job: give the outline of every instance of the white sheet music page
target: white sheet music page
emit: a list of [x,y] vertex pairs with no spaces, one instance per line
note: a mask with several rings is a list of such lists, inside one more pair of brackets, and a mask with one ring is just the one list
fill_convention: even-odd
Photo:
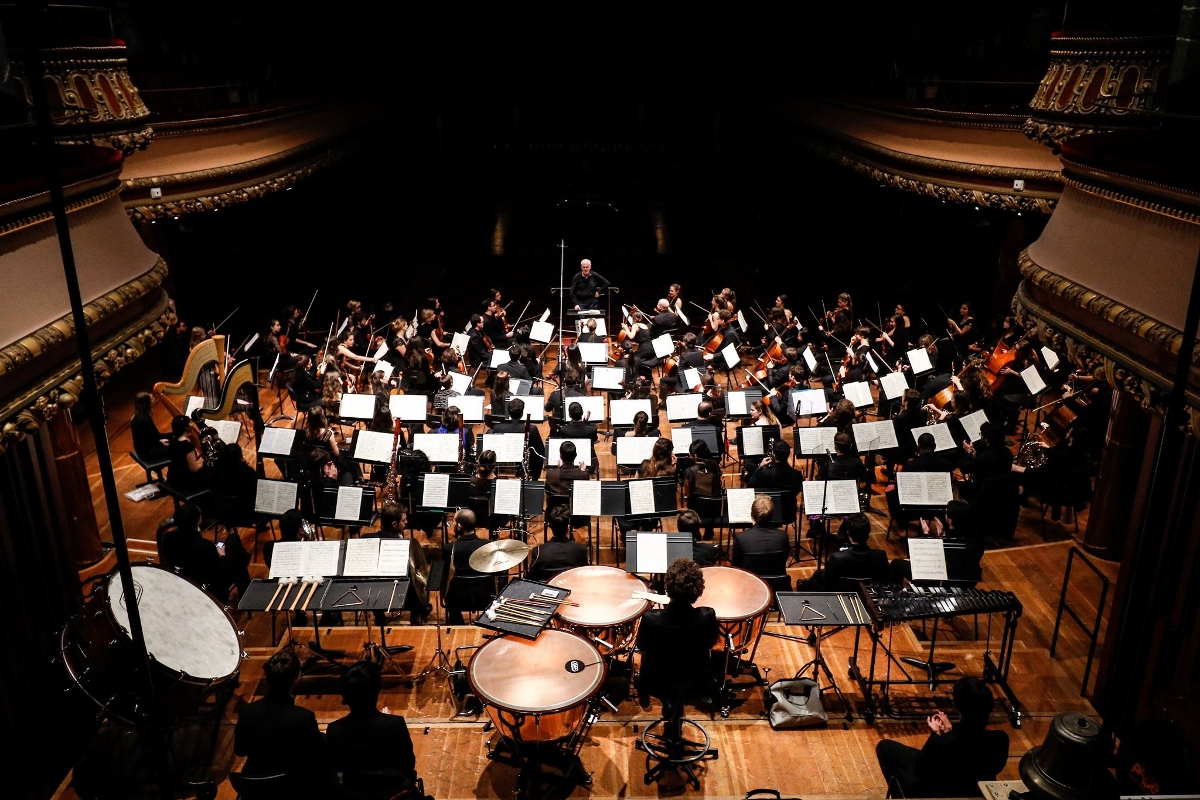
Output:
[[[406,577],[409,561],[410,539],[401,539],[383,538],[378,540],[380,543],[379,550],[377,575],[389,577]],[[401,603],[404,598],[397,598]]]
[[805,389],[803,390],[794,390],[791,394],[789,399],[791,403],[794,416],[810,416],[827,413],[829,409],[827,398],[823,389]]
[[901,506],[924,506],[943,507],[953,498],[951,474],[947,472],[908,472],[901,469],[896,475],[897,496]]
[[1047,347],[1041,346],[1040,350],[1048,370],[1054,371],[1060,362],[1059,356],[1054,351]]
[[601,484],[599,480],[594,481],[577,479],[573,481],[572,494],[572,513],[576,515],[599,517],[601,513]]
[[669,334],[664,333],[651,341],[654,353],[657,358],[664,358],[674,352],[674,343]]
[[934,437],[935,443],[935,451],[940,452],[946,450],[951,450],[957,447],[949,430],[949,426],[945,423],[936,423],[938,424],[922,426],[912,429],[912,433],[914,440],[918,440],[923,433],[929,433]]
[[344,419],[353,419],[370,420],[374,417],[375,398],[373,394],[344,393],[340,400],[338,416]]
[[932,370],[933,366],[929,357],[928,351],[923,348],[908,350],[905,357],[915,376]]
[[382,380],[386,381],[389,380],[395,368],[393,364],[389,362],[380,360],[372,366],[371,371],[372,374],[378,372],[382,373]]
[[814,372],[817,367],[817,361],[815,355],[812,351],[812,346],[810,345],[802,351],[802,356],[810,373]]
[[356,432],[353,459],[385,464],[389,463],[393,453],[394,434],[381,432],[360,430]]
[[382,359],[384,355],[388,352],[388,346],[386,341],[380,345],[372,355],[372,358],[376,359],[377,361]]
[[979,441],[982,437],[981,432],[981,427],[983,423],[988,421],[985,410],[981,409],[968,415],[961,417],[960,421],[971,442]]
[[206,424],[216,430],[219,438],[224,444],[234,444],[238,441],[241,431],[241,423],[234,420],[206,420]]
[[740,356],[735,345],[731,343],[722,348],[720,352],[728,368],[733,369],[740,363]]
[[285,481],[265,479],[257,479],[257,486],[254,512],[278,516],[289,510],[296,508],[296,503],[298,491],[298,483]]
[[860,509],[856,480],[812,481],[803,481],[802,488],[805,513],[811,515],[821,514],[836,515],[859,513]]
[[342,571],[342,575],[352,577],[374,576],[378,574],[379,566],[379,559],[380,539],[375,537],[355,538],[346,540],[346,553]]
[[902,371],[898,370],[882,376],[880,380],[881,385],[885,398],[889,400],[893,400],[900,399],[909,387],[905,376]]
[[471,387],[472,377],[462,373],[452,371],[447,373],[451,379],[451,386],[452,390],[460,395],[465,395],[467,390]]
[[726,502],[728,519],[731,524],[752,524],[751,509],[755,495],[755,490],[751,488],[731,488],[726,491]]
[[869,351],[864,355],[872,372],[877,375],[881,372],[878,364],[870,351]]
[[292,541],[277,541],[273,548],[269,576],[272,579],[299,577],[305,574],[303,571],[306,560],[308,542]]
[[545,400],[544,396],[535,394],[515,394],[524,404],[524,411],[521,419],[529,418],[534,424],[544,421],[545,417]]
[[505,515],[516,516],[521,514],[521,501],[522,481],[518,479],[509,479],[496,479],[494,483],[494,492],[493,513],[497,515]]
[[509,358],[508,350],[499,348],[497,347],[491,351],[489,367],[495,369],[508,362]]
[[449,473],[425,473],[424,478],[421,505],[430,508],[447,508],[448,500]]
[[759,456],[764,455],[764,450],[763,431],[761,427],[752,425],[739,427],[742,437],[742,448],[739,452],[739,456]]
[[554,336],[554,326],[549,322],[542,320],[538,320],[531,324],[529,336],[531,340],[546,344],[550,342]]
[[673,453],[677,456],[688,455],[692,441],[692,428],[685,426],[670,429],[669,432],[673,445]]
[[561,444],[566,441],[571,441],[576,447],[576,464],[585,468],[591,464],[592,452],[592,444],[590,439],[568,439],[550,438],[547,443],[547,466],[557,466],[561,463],[560,450]]
[[184,411],[185,416],[191,417],[194,411],[204,407],[205,397],[198,395],[193,395],[188,397]]
[[654,444],[658,441],[656,437],[640,437],[624,436],[616,439],[616,457],[618,465],[629,466],[636,466],[651,456]]
[[859,408],[872,405],[874,402],[868,381],[858,381],[844,384],[841,388],[843,395],[853,403],[856,408]]
[[523,460],[524,450],[524,435],[520,433],[504,433],[500,434],[482,434],[482,451],[492,450],[496,453],[498,463],[518,463]]
[[605,398],[602,396],[580,396],[574,397],[568,396],[564,398],[566,406],[569,410],[570,403],[579,402],[584,412],[584,419],[587,421],[593,421],[599,424],[605,418]]
[[448,398],[447,407],[458,407],[462,421],[467,422],[482,422],[484,418],[483,408],[485,397],[481,395],[463,395],[463,396]]
[[668,420],[673,421],[690,420],[697,419],[697,406],[706,399],[703,393],[691,392],[679,394],[669,394],[666,398],[666,405]]
[[334,518],[338,520],[359,520],[362,503],[363,491],[361,487],[349,486],[339,486],[336,499]]
[[415,394],[407,394],[403,395],[389,395],[389,407],[394,418],[407,422],[424,422],[428,413],[429,401],[425,395]]
[[325,541],[302,542],[306,547],[306,560],[303,575],[322,577],[335,576],[339,574],[338,570],[341,552],[340,541],[336,540]]
[[800,454],[805,455],[824,455],[835,451],[834,438],[837,433],[837,429],[833,427],[816,427],[799,427],[794,429],[800,446]]
[[1031,395],[1036,396],[1047,387],[1039,372],[1036,363],[1021,371],[1020,374]]
[[731,391],[726,394],[726,411],[728,416],[748,416],[750,412],[747,393],[743,391]]
[[624,389],[623,383],[625,376],[625,370],[619,367],[593,366],[592,388],[599,390],[620,390]]
[[630,499],[630,514],[635,515],[653,515],[655,511],[653,488],[653,480],[632,480],[627,483]]
[[258,451],[260,455],[278,455],[285,456],[290,455],[298,431],[294,428],[268,427],[263,430],[262,441]]
[[852,431],[854,435],[857,449],[862,453],[897,448],[899,444],[893,420],[889,419],[874,422],[862,423],[856,423],[852,425]]
[[459,332],[455,332],[452,336],[451,343],[451,347],[457,350],[461,354],[465,355],[469,348],[470,337],[467,333]]
[[543,313],[538,320],[539,322],[546,323],[549,319],[551,312],[550,308],[546,308]]
[[739,309],[736,314],[736,318],[740,328],[743,333],[747,331],[749,327],[748,323],[743,313],[743,311]]
[[451,433],[440,434],[434,433],[418,433],[413,435],[413,449],[423,451],[431,463],[458,463],[460,445],[458,435]]
[[647,398],[639,399],[615,399],[610,401],[609,408],[610,422],[614,425],[632,425],[635,414],[639,411],[645,411],[648,417],[651,413],[651,401]]
[[577,344],[580,355],[585,364],[606,364],[609,357],[609,346],[602,342],[586,342]]
[[911,537],[907,540],[909,551],[909,557],[912,575],[912,579],[940,581],[948,580],[948,572],[945,557],[944,542],[939,538]]
[[700,374],[698,369],[693,367],[687,367],[682,372],[683,383],[686,388],[690,390],[694,390],[696,386],[700,384]]
[[634,570],[640,574],[665,574],[668,567],[667,533],[663,532],[638,532],[637,539],[637,563]]

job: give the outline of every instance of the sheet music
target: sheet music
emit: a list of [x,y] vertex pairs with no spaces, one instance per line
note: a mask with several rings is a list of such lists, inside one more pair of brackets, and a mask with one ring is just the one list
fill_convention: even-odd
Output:
[[852,424],[852,430],[855,438],[856,446],[859,452],[887,450],[897,448],[899,444],[893,420],[889,419],[880,421]]
[[872,372],[877,375],[881,372],[878,364],[875,360],[872,353],[869,351],[864,355]]
[[363,488],[354,486],[339,486],[334,511],[334,519],[341,520],[359,520],[362,506]]
[[605,416],[605,398],[602,396],[564,396],[565,407],[569,409],[571,403],[575,402],[579,402],[583,410],[585,421],[595,421],[599,422],[603,420]]
[[423,451],[431,463],[458,463],[459,459],[460,442],[457,434],[451,433],[440,434],[434,433],[415,433],[413,437],[413,449]]
[[1043,346],[1039,349],[1042,355],[1047,369],[1051,371],[1055,370],[1060,362],[1059,356],[1054,351],[1047,347]]
[[493,514],[500,515],[519,516],[521,512],[521,501],[522,481],[518,479],[502,479],[498,478],[494,482]]
[[188,397],[184,411],[185,415],[191,418],[194,411],[201,408],[204,408],[205,398],[199,395],[193,395]]
[[585,342],[577,344],[581,358],[585,364],[607,364],[609,356],[609,345],[602,342]]
[[470,338],[467,333],[459,332],[455,332],[452,336],[451,343],[451,347],[456,350],[461,354],[467,354],[469,347]]
[[915,376],[932,370],[933,366],[929,357],[928,351],[923,348],[908,350],[905,357]]
[[832,427],[818,427],[798,427],[794,428],[802,455],[822,455],[835,452],[834,439],[837,433],[837,429]]
[[533,321],[531,325],[529,337],[532,341],[536,341],[540,343],[547,344],[554,338],[554,326],[550,323],[544,320]]
[[739,309],[736,313],[736,318],[740,328],[743,333],[747,331],[749,327],[748,323],[744,315],[743,311]]
[[484,418],[483,408],[485,397],[481,395],[465,395],[449,398],[447,402],[447,407],[457,407],[460,412],[460,417],[463,422],[482,422]]
[[871,394],[869,383],[866,381],[857,381],[844,384],[840,387],[844,396],[852,402],[857,409],[874,404],[874,399]]
[[379,566],[379,555],[381,539],[374,537],[354,538],[346,540],[346,552],[343,566],[342,575],[351,577],[374,576],[378,574]]
[[378,373],[382,373],[382,380],[386,381],[389,380],[395,368],[393,364],[386,361],[380,360],[374,364],[371,370],[371,374]]
[[669,433],[673,444],[673,453],[678,456],[689,454],[690,446],[693,440],[691,428],[686,426],[669,429]]
[[802,350],[802,356],[810,373],[816,372],[817,364],[817,360],[812,350],[812,346],[810,345]]
[[269,577],[273,579],[336,576],[338,572],[338,564],[340,556],[340,541],[297,541],[291,542],[277,541],[273,549]]
[[380,540],[377,574],[381,576],[394,577],[407,577],[411,539],[395,539],[387,538]]
[[731,488],[726,491],[726,507],[729,522],[735,524],[752,524],[751,508],[755,497],[755,490],[751,488]]
[[1020,372],[1020,374],[1031,395],[1036,396],[1046,388],[1046,384],[1042,378],[1035,363]]
[[689,390],[693,390],[700,384],[701,380],[699,370],[694,367],[687,367],[682,371],[683,385]]
[[618,465],[629,466],[638,466],[644,460],[651,457],[653,447],[657,440],[657,437],[640,437],[624,436],[616,438],[616,457]]
[[[595,334],[602,338],[607,336],[606,322],[604,318],[600,317],[595,317],[596,325]],[[585,329],[586,319],[580,318],[575,323],[577,335],[582,334]]]
[[941,581],[948,580],[948,572],[945,557],[944,542],[939,538],[909,537],[908,542],[910,563],[912,575],[912,579]]
[[742,439],[739,451],[739,456],[760,456],[765,454],[763,436],[763,431],[762,427],[750,425],[751,426],[743,426],[739,428]]
[[353,458],[357,460],[369,461],[383,464],[390,463],[393,454],[394,434],[372,431],[361,430],[356,432]]
[[346,316],[341,322],[335,335],[340,338],[341,335],[344,331],[349,321],[349,316]]
[[379,346],[375,352],[370,355],[377,361],[382,359],[384,355],[388,352],[388,346],[386,341]]
[[263,479],[257,479],[257,484],[254,511],[278,517],[287,511],[297,508],[298,483],[286,481]]
[[653,488],[653,480],[647,479],[630,481],[627,483],[630,500],[630,515],[653,515],[655,511]]
[[944,423],[937,423],[937,424],[918,427],[910,430],[915,440],[919,439],[920,435],[924,433],[929,433],[934,436],[935,444],[935,451],[940,452],[946,450],[952,450],[957,447],[950,432],[948,424]]
[[[614,399],[609,402],[609,409],[610,421],[612,425],[620,425],[631,426],[635,415],[637,411],[645,411],[647,415],[651,417],[651,401],[647,398],[639,399]],[[655,421],[652,416],[651,421]]]
[[403,395],[389,395],[389,407],[394,418],[407,422],[424,422],[428,412],[429,400],[425,395],[415,394],[407,394]]
[[425,473],[424,478],[421,505],[430,508],[448,508],[449,473]]
[[983,423],[988,421],[985,410],[981,409],[960,418],[960,421],[971,442],[979,441],[982,437],[980,429]]
[[666,400],[667,417],[669,421],[693,420],[697,418],[697,406],[706,399],[704,393],[690,392],[689,393],[673,394],[667,395]]
[[526,394],[514,393],[514,398],[520,398],[524,404],[524,408],[522,419],[528,418],[534,423],[539,423],[545,420],[545,396],[536,394]]
[[489,368],[496,369],[510,360],[508,350],[497,347],[491,350]]
[[538,321],[543,323],[547,322],[550,316],[551,312],[550,308],[546,308],[541,316],[539,317]]
[[226,444],[234,444],[238,442],[242,427],[238,420],[206,420],[206,424],[216,430],[220,440]]
[[646,574],[665,574],[668,567],[668,541],[666,532],[638,532],[637,539],[637,562],[635,569],[637,573]]
[[896,480],[898,499],[902,506],[925,506],[944,507],[953,498],[951,472],[909,472],[902,469],[896,473]]
[[750,412],[750,399],[745,391],[731,391],[726,393],[726,412],[728,416],[748,416]]
[[482,451],[491,450],[495,451],[498,463],[519,463],[523,461],[524,451],[524,433],[485,434],[481,435],[482,443]]
[[720,352],[728,368],[733,369],[740,363],[740,356],[735,345],[731,343],[722,348]]
[[573,481],[572,494],[572,513],[576,515],[597,517],[601,515],[601,481],[581,480],[577,479]]
[[246,342],[243,346],[243,352],[250,353],[254,345],[259,339],[259,334],[255,333]]
[[690,326],[690,322],[688,318],[685,314],[680,308],[673,309],[676,314],[685,326]]
[[344,393],[341,398],[338,415],[341,419],[353,419],[370,420],[374,417],[375,401],[375,396],[370,394]]
[[599,390],[624,390],[623,382],[625,378],[625,369],[620,367],[593,366],[592,388]]
[[886,399],[891,400],[899,399],[909,387],[906,377],[902,371],[898,370],[880,377],[880,382]]
[[829,408],[824,389],[803,389],[801,390],[793,390],[788,400],[792,405],[793,416],[809,416],[828,413]]
[[546,462],[548,466],[557,466],[561,463],[561,459],[559,450],[563,442],[570,441],[575,444],[577,454],[575,463],[583,468],[590,467],[592,460],[592,444],[590,439],[572,438],[573,439],[551,438],[547,442]]
[[675,345],[669,334],[664,333],[655,338],[651,342],[655,357],[662,359],[674,353]]
[[267,427],[263,431],[261,444],[258,449],[259,455],[275,455],[286,456],[290,455],[298,432],[295,428],[275,427]]
[[452,371],[447,373],[451,379],[451,389],[459,395],[465,396],[467,391],[470,387],[472,382],[472,377],[462,373]]
[[823,512],[828,515],[838,515],[859,513],[860,509],[857,484],[854,479],[846,480],[816,481],[804,481],[802,487],[805,513],[812,516]]

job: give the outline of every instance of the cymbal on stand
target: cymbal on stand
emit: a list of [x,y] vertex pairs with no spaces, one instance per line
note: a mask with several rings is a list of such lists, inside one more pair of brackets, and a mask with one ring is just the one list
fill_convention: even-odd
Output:
[[491,541],[472,552],[469,559],[469,563],[472,568],[483,573],[491,573],[506,572],[513,567],[523,562],[531,548],[527,543],[512,539],[500,539],[495,541]]

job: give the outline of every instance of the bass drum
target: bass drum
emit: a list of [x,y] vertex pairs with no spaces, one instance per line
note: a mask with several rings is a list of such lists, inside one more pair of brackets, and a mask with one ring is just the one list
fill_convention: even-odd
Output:
[[[159,566],[139,565],[131,568],[157,705],[164,724],[174,725],[223,704],[233,690],[243,656],[236,624],[222,605],[192,582]],[[129,633],[129,619],[120,572],[114,570],[97,583],[79,614],[61,630],[60,656],[71,680],[113,720],[138,725],[145,701],[143,689],[136,678],[140,657]]]
[[606,667],[596,647],[576,634],[548,628],[532,640],[508,635],[490,640],[477,650],[470,661],[467,672],[469,684],[476,697],[483,703],[492,722],[519,754],[528,746],[568,739],[584,722],[587,701],[598,692],[606,676]]

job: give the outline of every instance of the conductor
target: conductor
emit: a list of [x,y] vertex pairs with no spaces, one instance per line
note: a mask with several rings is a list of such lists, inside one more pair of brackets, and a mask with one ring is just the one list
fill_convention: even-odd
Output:
[[592,271],[592,265],[590,259],[582,259],[580,266],[580,272],[572,279],[571,290],[575,310],[596,310],[601,292],[609,287],[609,282],[597,273]]

